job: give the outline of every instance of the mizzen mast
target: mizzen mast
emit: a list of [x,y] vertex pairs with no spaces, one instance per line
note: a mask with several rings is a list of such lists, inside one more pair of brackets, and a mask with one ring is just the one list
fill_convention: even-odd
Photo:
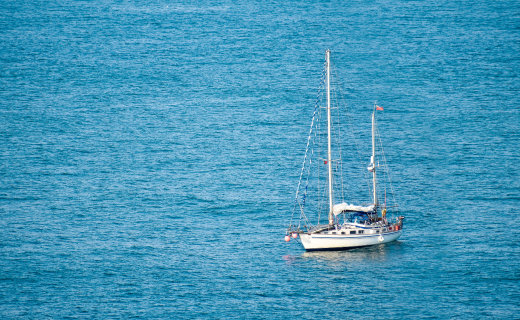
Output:
[[377,179],[376,172],[375,145],[375,119],[376,105],[374,105],[374,110],[372,114],[372,149],[371,166],[373,177],[373,191],[374,205],[377,211],[378,202],[377,193]]

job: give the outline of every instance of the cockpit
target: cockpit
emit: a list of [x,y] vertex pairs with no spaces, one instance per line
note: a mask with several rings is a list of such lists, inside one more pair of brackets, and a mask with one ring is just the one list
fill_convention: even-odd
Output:
[[362,224],[369,223],[370,221],[370,219],[367,213],[363,212],[351,212],[346,214],[345,215],[345,221],[349,223],[355,223]]

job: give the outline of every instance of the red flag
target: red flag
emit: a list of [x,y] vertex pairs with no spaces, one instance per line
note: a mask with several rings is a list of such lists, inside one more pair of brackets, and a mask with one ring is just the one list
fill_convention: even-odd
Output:
[[377,105],[376,106],[376,110],[378,110],[383,111],[384,109],[384,108]]
[[327,161],[325,159],[324,164],[327,164]]

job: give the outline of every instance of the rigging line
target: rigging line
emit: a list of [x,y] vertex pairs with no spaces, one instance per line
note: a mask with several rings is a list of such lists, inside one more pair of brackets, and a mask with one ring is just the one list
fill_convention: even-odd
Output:
[[399,207],[397,205],[398,203],[396,199],[397,195],[393,189],[393,185],[391,180],[390,169],[387,164],[386,156],[384,152],[381,136],[382,135],[379,133],[379,129],[376,123],[376,129],[378,137],[379,146],[381,150],[384,166],[384,170],[388,183],[390,186],[392,197],[393,202],[396,207],[395,208],[396,213],[400,212],[399,211]]
[[[344,180],[343,163],[342,141],[341,140],[342,135],[341,132],[342,127],[341,125],[342,121],[341,120],[340,105],[340,101],[345,101],[344,97],[341,90],[341,86],[338,75],[337,70],[333,64],[333,75],[334,73],[333,81],[335,81],[334,89],[333,93],[334,97],[333,103],[334,103],[337,114],[338,132],[334,131],[339,152],[340,168],[339,173],[341,181],[340,185],[338,180],[335,185],[341,187],[341,198],[342,202],[345,202],[345,192],[349,198],[355,202],[357,202],[353,194],[350,193],[350,189],[345,187],[346,185]],[[338,91],[341,96],[341,99],[338,95]]]
[[[317,130],[314,130],[314,139],[312,139],[311,154],[309,159],[309,163],[307,171],[307,175],[306,179],[305,190],[303,196],[303,200],[301,208],[302,214],[303,214],[305,207],[309,183],[309,179],[311,171],[312,162],[314,155],[314,148],[316,140],[316,134]],[[299,225],[301,225],[301,221],[302,215],[300,215],[300,220]],[[319,111],[317,119],[319,120]],[[310,221],[306,220],[307,224]],[[316,124],[316,126],[318,122],[317,120]]]
[[317,115],[317,119],[314,131],[314,138],[312,139],[311,154],[310,158],[309,159],[309,165],[307,171],[306,183],[304,196],[302,197],[304,198],[303,205],[303,209],[305,206],[305,199],[307,195],[307,188],[309,184],[309,180],[311,172],[312,163],[314,155],[314,149],[316,144],[319,120],[320,120],[320,111],[318,111]]
[[[353,128],[350,116],[348,112],[348,108],[346,102],[345,104],[345,108],[347,117],[350,125],[351,131],[347,130],[347,132],[349,132],[353,139],[356,145],[356,149],[359,163],[362,163],[360,155],[360,149],[358,146],[357,141],[353,132]],[[355,201],[353,202],[359,202],[354,195],[355,194],[350,194],[349,189],[351,188],[347,188],[347,194],[350,198],[350,199]],[[340,95],[341,95],[341,99],[337,99],[339,100],[346,101],[345,97],[342,90],[340,86],[338,86],[338,90]],[[369,182],[367,179],[366,173],[363,169],[362,171],[369,186]],[[334,71],[337,76],[337,72],[335,69]],[[339,109],[339,104],[338,107]]]
[[[341,141],[339,142],[340,164],[341,183],[342,197],[342,202],[346,202],[345,199],[345,193],[350,200],[354,199],[355,198],[350,189],[349,186],[346,185],[344,177],[345,175],[344,171],[343,150],[343,142]],[[339,113],[340,108],[339,101],[337,106],[338,110],[338,123],[340,123],[341,115],[340,111]],[[340,140],[342,136],[343,138],[341,131],[342,127],[340,125],[338,131],[339,132]]]
[[[383,179],[386,178],[386,182],[389,183],[388,177],[388,173],[386,163],[386,159],[382,143],[381,136],[377,122],[375,126],[375,131],[377,138],[378,145],[377,146],[378,150],[381,155],[380,157],[383,162],[383,166],[381,170],[380,168],[381,175],[384,175],[384,177],[381,177],[381,180],[385,180]],[[381,184],[378,185],[380,186],[379,190],[381,190]],[[383,193],[377,193],[380,195]],[[378,161],[378,165],[379,167],[379,163]]]
[[[320,183],[320,169],[321,167],[319,157],[320,154],[322,149],[321,134],[317,134],[318,148],[318,152],[317,170],[316,168],[317,174],[317,199],[318,221],[318,225],[320,224],[321,212],[321,204]],[[318,112],[318,116],[317,127],[316,131],[317,133],[321,131],[321,107]]]
[[[327,131],[327,124],[322,129],[324,121],[323,122],[323,117],[326,117],[327,113],[320,109],[327,109],[325,108],[320,108],[319,115],[318,117],[319,121],[317,122],[319,130],[318,132],[319,150],[319,154],[325,154],[318,164],[318,180],[321,187],[321,180],[324,179],[324,186],[318,194],[319,198],[318,207],[318,225],[322,224],[321,223],[321,213],[325,211],[325,218],[328,219],[328,182],[327,184],[328,174],[327,176],[328,171],[325,166],[323,178],[320,172],[321,168],[321,160],[326,159],[327,150],[327,144],[328,142],[323,131]],[[325,96],[321,96],[323,100],[325,99]],[[326,101],[322,101],[325,105]]]
[[[310,141],[312,136],[312,132],[314,124],[315,115],[316,115],[317,104],[316,104],[311,124],[311,128],[309,134],[305,155],[298,185],[295,200],[295,206],[298,201],[298,197],[302,180],[303,174],[305,170],[305,164],[307,160],[307,158],[309,147]],[[301,203],[300,205],[300,213],[301,211],[300,218],[300,223],[303,212],[303,209]],[[291,219],[291,225],[292,223],[293,217]],[[293,214],[294,216],[294,207],[293,209]],[[305,201],[305,199],[302,200]]]
[[300,220],[298,226],[299,227],[301,227],[302,216],[303,218],[308,225],[309,223],[309,221],[304,212],[303,208],[300,205],[301,211],[300,216]]
[[[326,208],[327,198],[328,197],[327,190],[327,184],[326,179],[321,176],[327,174],[326,168],[323,174],[322,172],[321,159],[320,157],[317,167],[317,179],[319,184],[318,197],[318,224],[322,223],[321,222],[321,212],[326,212],[325,216],[328,217],[328,212]],[[324,152],[326,152],[326,139],[324,139],[322,132],[324,130],[323,125],[323,118],[326,117],[326,113],[323,108],[320,108],[319,115],[318,127],[318,131],[319,151],[319,155],[323,155]],[[325,97],[323,94],[322,99],[322,103]],[[326,181],[322,181],[323,178]]]
[[343,164],[342,157],[341,128],[341,124],[339,108],[339,101],[337,93],[336,87],[340,87],[339,81],[337,76],[337,72],[334,65],[333,68],[333,72],[336,76],[332,78],[335,84],[334,86],[333,97],[333,103],[336,107],[337,121],[338,125],[337,126],[338,130],[337,135],[335,129],[334,132],[336,135],[336,143],[338,147],[339,159],[341,167],[340,168],[339,173],[341,181],[340,185],[341,191],[341,196],[342,202],[345,202],[345,195],[342,165]]
[[[321,135],[319,134],[321,122],[321,107],[318,108],[315,124],[313,143],[311,149],[311,156],[309,160],[309,164],[306,181],[306,187],[304,195],[305,200],[307,197],[308,188],[312,165],[312,161],[314,157],[315,152],[314,151],[317,143],[319,150],[320,148],[320,143]],[[306,225],[312,225],[305,215],[304,216],[306,219]],[[317,165],[316,165],[319,170],[319,159],[316,160]],[[301,224],[301,215],[300,217],[300,226]],[[318,179],[319,177],[319,171],[318,173]],[[319,151],[318,154],[318,159],[319,157]],[[308,203],[309,199],[306,200]],[[319,191],[319,184],[318,189]],[[319,183],[319,178],[318,181]],[[305,202],[304,205],[305,207]]]
[[[342,160],[341,139],[341,129],[339,112],[337,112],[338,116],[338,118],[337,133],[334,129],[335,138],[338,149],[339,158],[336,162],[336,167],[335,171],[337,176],[339,175],[340,179],[336,179],[335,184],[335,186],[339,189],[341,189],[341,199],[344,203],[345,195],[344,184],[342,168],[341,163],[342,165]],[[338,106],[337,103],[336,106]]]
[[[307,200],[307,194],[309,183],[308,184],[312,165],[312,161],[314,156],[314,148],[316,141],[316,130],[314,130],[314,139],[312,139],[312,145],[310,150],[311,154],[309,160],[309,164],[307,170],[307,175],[306,180],[305,189],[302,199],[303,197],[300,207],[301,212],[300,213],[300,217],[298,227],[300,230],[302,219],[303,218],[308,226],[310,223],[304,211]],[[319,111],[318,113],[318,120],[319,118]],[[316,125],[318,122],[317,120]]]
[[[370,178],[367,173],[367,170],[364,170],[364,169],[360,147],[354,131],[354,126],[352,125],[352,121],[346,102],[345,104],[345,108],[347,117],[349,124],[350,129],[351,127],[351,135],[355,145],[357,155],[361,170],[362,171],[365,178],[365,182],[367,183],[368,197],[370,199],[372,191],[371,190],[370,182]],[[341,88],[339,88],[339,92],[341,96],[343,101],[346,101],[345,97]],[[356,201],[359,203],[358,199],[353,199]]]
[[289,229],[292,224],[296,207],[296,203],[298,202],[298,196],[300,191],[300,187],[303,173],[304,172],[307,155],[313,126],[314,126],[314,120],[316,115],[316,111],[318,107],[318,103],[321,92],[321,89],[325,79],[325,75],[326,67],[327,63],[325,61],[324,65],[321,79],[320,84],[318,88],[318,92],[314,109],[313,116],[311,123],[311,126],[307,143],[304,159],[297,188],[293,210],[291,218],[289,225]]

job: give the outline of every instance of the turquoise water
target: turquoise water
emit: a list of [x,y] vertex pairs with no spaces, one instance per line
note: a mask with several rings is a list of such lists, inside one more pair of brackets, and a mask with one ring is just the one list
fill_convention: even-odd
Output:
[[[253,2],[197,1],[189,3],[162,1],[39,1],[25,2],[5,1],[0,4],[0,256],[0,316],[5,319],[118,318],[231,318],[264,319],[337,317],[382,319],[417,318],[520,318],[520,243],[518,235],[520,122],[518,97],[520,90],[520,4],[515,1],[466,2],[450,1]],[[370,109],[376,99],[386,109],[378,118],[405,222],[405,234],[395,243],[344,252],[306,253],[296,242],[284,243],[283,236],[291,211],[326,49],[331,49],[338,77],[343,81],[347,104],[360,124],[359,131],[368,130]]]

